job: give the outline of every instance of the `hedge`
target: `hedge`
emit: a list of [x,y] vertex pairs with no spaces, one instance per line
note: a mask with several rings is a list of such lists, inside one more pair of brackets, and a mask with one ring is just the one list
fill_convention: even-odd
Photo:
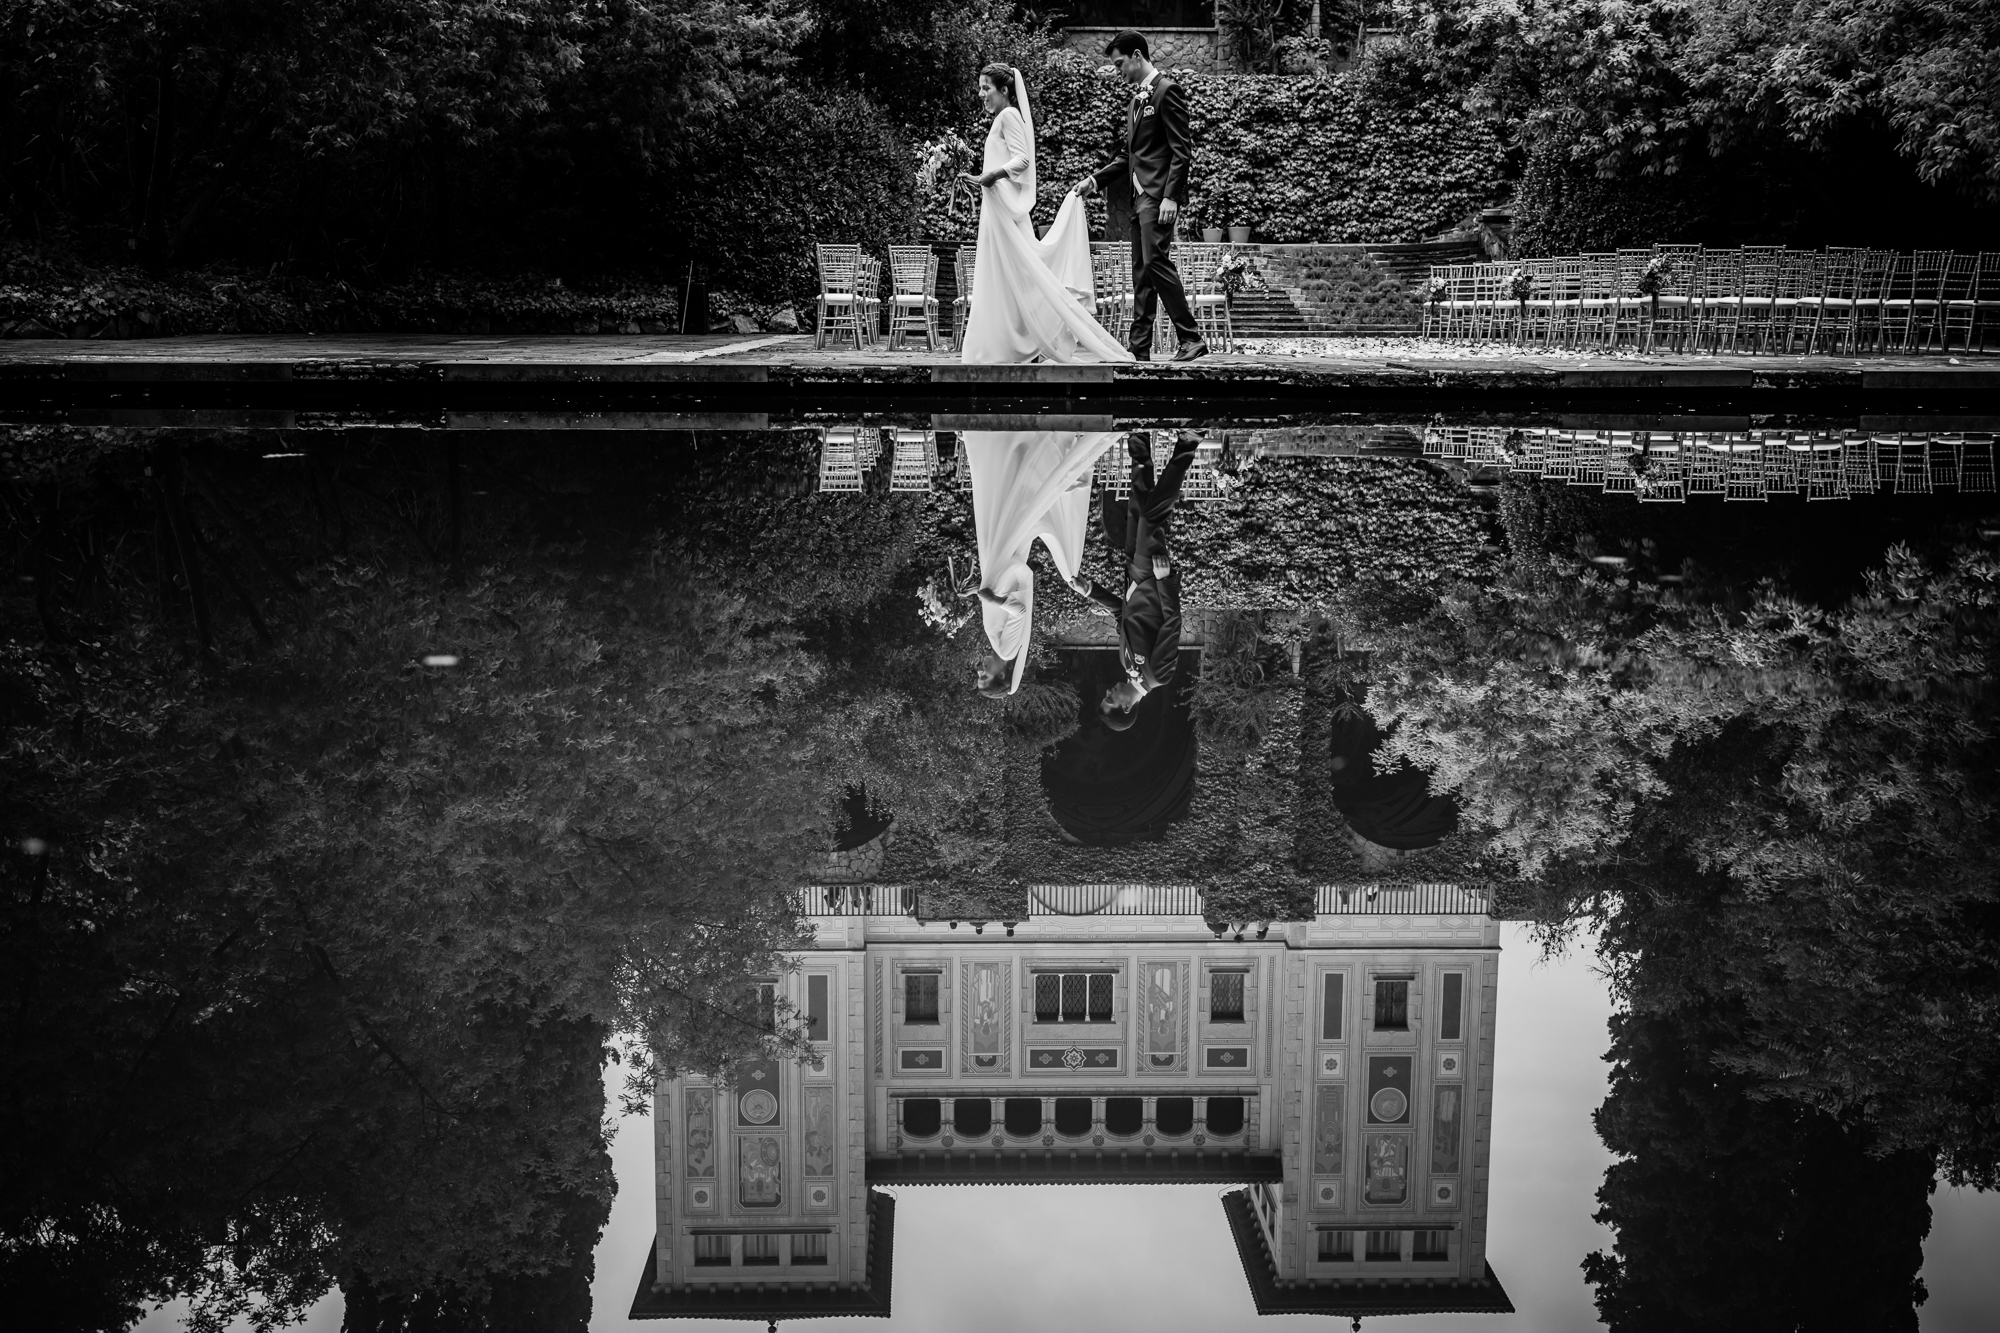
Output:
[[[1492,130],[1389,61],[1367,60],[1353,70],[1330,76],[1273,76],[1176,72],[1189,93],[1194,149],[1187,227],[1248,225],[1257,239],[1293,243],[1406,243],[1446,228],[1488,202],[1501,177],[1501,152]],[[1028,82],[1038,147],[1038,225],[1047,226],[1074,181],[1107,161],[1124,131],[1129,87],[1076,52],[1059,51]],[[945,220],[940,197],[925,202],[925,224],[941,239],[969,239],[977,219]],[[987,132],[983,114],[961,131],[976,156]],[[1103,225],[1102,203],[1093,204],[1099,235]]]
[[417,332],[504,333],[664,333],[678,327],[678,296],[669,284],[615,278],[577,283],[533,273],[494,278],[475,275],[420,273],[403,281],[369,289],[339,280],[293,278],[218,269],[153,274],[134,267],[95,267],[63,255],[16,246],[0,254],[0,337],[126,338],[199,333]]

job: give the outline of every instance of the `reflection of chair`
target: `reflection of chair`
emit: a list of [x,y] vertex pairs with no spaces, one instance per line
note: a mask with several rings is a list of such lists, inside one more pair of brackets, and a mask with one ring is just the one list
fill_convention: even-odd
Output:
[[858,431],[853,428],[834,428],[826,431],[822,444],[819,475],[819,491],[830,493],[859,493],[862,489],[862,469],[857,441]]
[[1840,441],[1821,437],[1811,441],[1806,454],[1805,487],[1808,501],[1850,498]]
[[1959,487],[1962,493],[1992,493],[1995,489],[1994,445],[1991,437],[1966,439],[1961,463]]
[[1860,437],[1843,439],[1841,447],[1842,467],[1845,478],[1845,484],[1849,494],[1873,494],[1877,489],[1877,468],[1873,438]]
[[1764,471],[1762,445],[1745,436],[1729,436],[1729,452],[1724,481],[1724,501],[1765,501],[1768,493]]
[[1912,439],[1905,437],[1898,442],[1895,484],[1897,494],[1930,494],[1933,490],[1929,442],[1927,438]]
[[1686,457],[1686,492],[1690,495],[1721,495],[1725,493],[1725,480],[1728,460],[1731,456],[1725,448],[1690,436],[1684,446]]
[[935,436],[927,430],[898,430],[894,431],[894,450],[890,486],[891,492],[927,492],[932,489],[932,480],[937,468]]

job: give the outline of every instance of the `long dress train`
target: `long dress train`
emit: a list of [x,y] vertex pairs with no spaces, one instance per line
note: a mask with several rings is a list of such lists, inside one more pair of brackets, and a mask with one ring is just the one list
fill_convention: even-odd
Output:
[[982,585],[1002,598],[1000,605],[981,599],[982,624],[995,654],[1013,663],[1010,693],[1020,686],[1032,622],[1035,578],[1027,559],[1034,540],[1041,539],[1064,579],[1076,576],[1084,550],[1090,511],[1090,480],[1097,458],[1120,438],[1116,432],[966,432],[962,436],[972,474],[973,503]]
[[983,189],[971,308],[960,356],[964,363],[991,363],[1132,361],[1132,355],[1095,319],[1087,208],[1081,196],[1068,195],[1047,235],[1037,240],[1031,216],[1036,197],[1032,126],[1015,106],[1007,106],[994,117],[985,143],[983,172],[1005,169],[1006,174]]

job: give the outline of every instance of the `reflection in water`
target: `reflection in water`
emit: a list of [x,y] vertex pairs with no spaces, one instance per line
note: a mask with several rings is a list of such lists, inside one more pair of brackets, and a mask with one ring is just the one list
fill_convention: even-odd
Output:
[[[598,1074],[615,1035],[659,1071],[659,1239],[638,1303],[645,1310],[857,1309],[887,1302],[894,1206],[871,1182],[1200,1180],[1229,1185],[1227,1214],[1258,1309],[1501,1308],[1485,1262],[1497,914],[1589,927],[1626,1012],[1600,1121],[1614,1245],[1589,1258],[1603,1315],[1617,1327],[1802,1312],[1907,1328],[1934,1172],[1991,1184],[1997,1155],[1986,1113],[1996,1071],[1992,796],[1993,500],[1980,489],[1985,441],[1756,441],[1762,504],[1607,494],[1582,475],[1473,457],[1471,436],[1427,462],[1422,430],[1217,428],[1202,431],[1173,517],[1171,559],[1185,600],[1177,676],[1112,731],[1096,701],[1125,674],[1118,614],[1058,576],[1128,591],[1124,546],[1091,537],[1071,570],[1022,550],[1038,585],[1006,701],[966,688],[986,642],[970,464],[949,431],[851,429],[590,440],[11,431],[4,462],[11,575],[3,586],[8,997],[4,1280],[14,1309],[105,1328],[177,1290],[284,1316],[338,1286],[356,1331],[421,1324],[580,1326],[610,1188]],[[1100,454],[1064,498],[1130,489]],[[1808,506],[1836,451],[1849,503]]]
[[[945,923],[885,914],[815,917],[815,944],[784,983],[813,1036],[803,1063],[662,1084],[653,1097],[659,1230],[631,1313],[636,1317],[708,1314],[752,1319],[889,1311],[895,1203],[873,1184],[1043,1184],[1221,1182],[1239,1185],[1222,1199],[1258,1313],[1373,1314],[1514,1309],[1485,1258],[1498,928],[1478,896],[1461,890],[1420,905],[1391,898],[1341,905],[1255,940],[1221,940],[1171,892],[1140,889],[1083,916],[1033,910],[1011,938],[954,936]],[[724,1161],[739,1165],[718,1175],[714,1145],[719,1106]]]

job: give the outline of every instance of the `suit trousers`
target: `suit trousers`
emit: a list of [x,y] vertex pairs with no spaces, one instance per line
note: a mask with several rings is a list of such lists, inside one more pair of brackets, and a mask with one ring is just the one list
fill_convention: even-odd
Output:
[[1126,559],[1128,578],[1141,581],[1150,577],[1153,559],[1168,559],[1171,511],[1179,496],[1184,478],[1195,456],[1192,450],[1175,454],[1155,480],[1151,462],[1133,462],[1130,497],[1121,499],[1104,492],[1102,514],[1103,534],[1113,554]]
[[1173,228],[1160,220],[1160,200],[1147,195],[1136,197],[1132,228],[1134,279],[1134,308],[1128,343],[1136,354],[1149,351],[1153,338],[1156,297],[1165,307],[1178,339],[1183,345],[1200,340],[1200,332],[1171,254]]

